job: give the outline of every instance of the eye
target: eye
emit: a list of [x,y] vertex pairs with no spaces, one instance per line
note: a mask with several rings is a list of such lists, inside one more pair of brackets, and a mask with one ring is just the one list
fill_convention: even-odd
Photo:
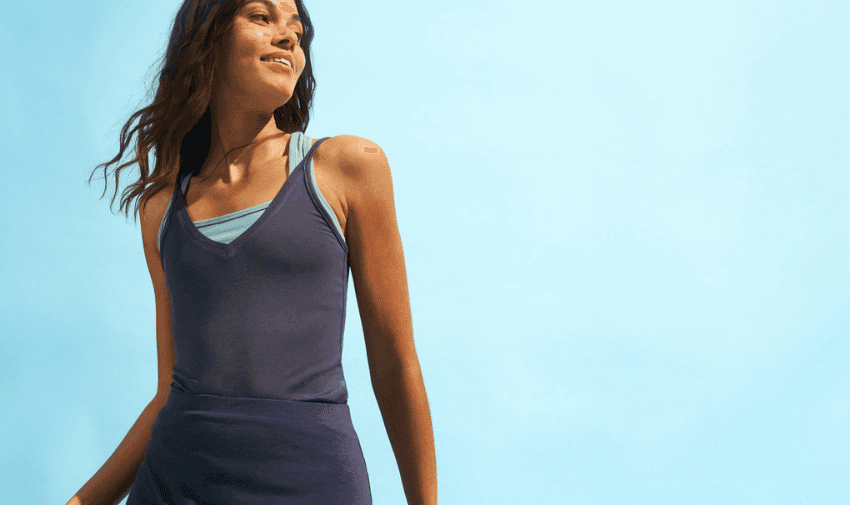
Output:
[[[261,18],[265,18],[267,23],[268,21],[269,17],[265,14],[258,13],[250,16],[249,19]],[[296,33],[298,37],[299,41],[303,39],[303,33],[297,32]]]

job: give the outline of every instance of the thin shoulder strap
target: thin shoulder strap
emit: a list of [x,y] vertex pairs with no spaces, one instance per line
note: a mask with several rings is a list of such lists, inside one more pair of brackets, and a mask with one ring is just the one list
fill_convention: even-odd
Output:
[[311,147],[311,138],[300,131],[296,131],[291,134],[289,146],[289,153],[287,167],[287,171],[288,175],[291,175],[293,169],[305,158]]

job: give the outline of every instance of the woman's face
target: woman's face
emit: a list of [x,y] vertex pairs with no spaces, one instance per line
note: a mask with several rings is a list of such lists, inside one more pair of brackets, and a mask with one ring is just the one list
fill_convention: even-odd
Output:
[[[284,104],[292,97],[298,79],[303,71],[306,59],[300,44],[304,31],[298,18],[295,0],[251,0],[243,4],[237,12],[230,33],[225,38],[222,50],[217,54],[219,71],[216,84],[220,87],[219,91],[229,100],[236,100],[251,109],[270,112]],[[292,67],[271,60],[275,53],[291,61]]]

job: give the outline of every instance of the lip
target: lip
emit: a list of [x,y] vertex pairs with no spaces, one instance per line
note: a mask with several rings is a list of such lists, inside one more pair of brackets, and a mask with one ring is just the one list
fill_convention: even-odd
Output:
[[285,59],[290,63],[290,67],[294,68],[293,55],[280,51],[272,53],[262,56],[261,60],[266,61],[272,62],[274,58]]
[[273,65],[281,67],[287,70],[292,70],[292,67],[288,65],[274,61],[267,61],[267,63],[273,64]]

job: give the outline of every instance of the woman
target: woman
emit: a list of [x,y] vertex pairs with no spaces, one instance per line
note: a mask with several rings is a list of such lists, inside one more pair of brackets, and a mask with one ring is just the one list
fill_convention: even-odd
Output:
[[[305,136],[314,86],[310,56],[313,28],[302,0],[185,0],[176,16],[153,104],[135,113],[122,130],[120,152],[109,164],[119,161],[128,143],[127,130],[138,115],[138,158],[117,168],[139,163],[142,178],[125,190],[122,207],[138,196],[144,249],[155,292],[157,316],[158,392],[112,456],[69,503],[116,504],[128,495],[127,504],[372,504],[366,464],[350,416],[341,358],[349,267],[352,273],[366,341],[371,380],[397,460],[408,504],[437,504],[436,462],[429,408],[414,344],[401,239],[396,222],[390,168],[380,147],[364,138],[346,135],[315,140]],[[154,171],[148,175],[147,155],[152,146],[157,150]]]

